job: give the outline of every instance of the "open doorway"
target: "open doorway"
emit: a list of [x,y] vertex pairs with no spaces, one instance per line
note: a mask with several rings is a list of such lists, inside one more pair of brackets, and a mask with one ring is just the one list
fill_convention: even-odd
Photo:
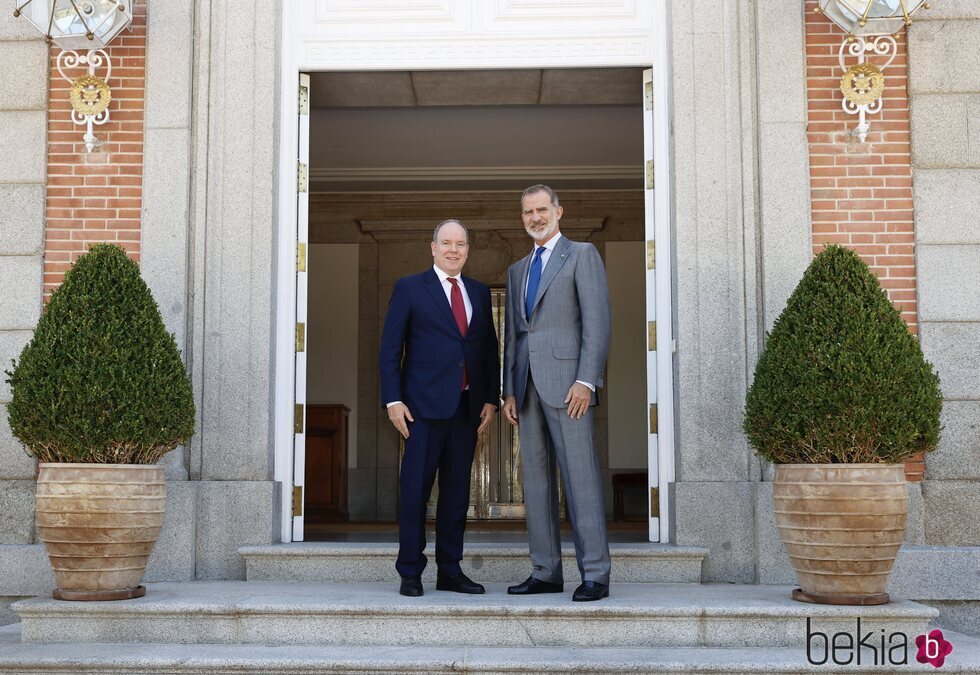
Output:
[[[639,518],[645,540],[648,502],[644,207],[642,70],[637,68],[613,69],[319,73],[311,75],[308,324],[307,330],[306,539],[318,539],[337,529],[337,522],[390,523],[397,519],[399,440],[379,405],[377,381],[377,341],[394,280],[431,266],[428,243],[435,223],[457,217],[470,229],[471,252],[465,273],[493,286],[501,297],[507,267],[532,249],[518,216],[520,190],[541,181],[557,189],[565,210],[561,231],[572,239],[593,242],[605,259],[612,303],[613,337],[602,401],[595,414],[596,445],[604,471],[608,519]],[[521,519],[521,489],[516,438],[498,415],[498,427],[481,441],[474,467],[471,517],[485,522]]]

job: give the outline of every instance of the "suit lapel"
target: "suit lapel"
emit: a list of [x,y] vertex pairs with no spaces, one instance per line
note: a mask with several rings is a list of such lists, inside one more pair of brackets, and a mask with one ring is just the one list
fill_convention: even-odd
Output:
[[473,334],[479,318],[482,317],[482,298],[481,294],[476,292],[476,281],[463,275],[460,275],[466,290],[466,296],[469,300],[472,312],[468,325],[467,333],[467,337]]
[[438,309],[450,324],[455,331],[462,336],[460,332],[454,316],[453,316],[451,307],[439,280],[434,270],[430,269],[423,277],[425,287],[431,296]]
[[571,242],[567,237],[563,236],[557,242],[554,249],[551,253],[548,263],[542,272],[540,283],[532,308],[532,312],[536,309],[537,305],[567,259]]

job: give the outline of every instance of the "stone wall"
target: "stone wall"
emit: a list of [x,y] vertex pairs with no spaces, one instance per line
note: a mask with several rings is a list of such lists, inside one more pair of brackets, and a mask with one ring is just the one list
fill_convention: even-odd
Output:
[[168,326],[176,333],[192,375],[198,415],[195,435],[188,447],[168,459],[168,478],[190,481],[180,489],[182,517],[173,519],[179,544],[171,549],[177,558],[171,568],[200,579],[244,578],[244,562],[236,552],[241,545],[271,543],[279,538],[279,486],[273,479],[273,338],[275,326],[274,276],[277,113],[275,92],[278,75],[278,3],[268,0],[243,3],[181,1],[151,6],[148,36],[143,254],[145,275],[158,300]]
[[[810,242],[803,21],[802,5],[795,3],[722,2],[710,12],[702,12],[692,0],[671,2],[674,195],[676,325],[675,388],[676,433],[675,542],[710,548],[703,573],[706,581],[751,582],[757,580],[757,562],[772,545],[756,522],[758,503],[764,502],[763,468],[752,453],[741,430],[744,398],[764,332],[778,315],[810,259]],[[760,3],[766,10],[764,17],[756,13]]]
[[[930,10],[919,12],[909,34],[909,81],[911,104],[912,158],[916,226],[917,274],[920,280],[920,332],[923,351],[939,372],[944,397],[942,441],[937,451],[927,456],[924,484],[926,543],[945,546],[980,546],[980,348],[980,178],[980,60],[974,47],[980,39],[980,5],[963,0],[934,4]],[[980,586],[980,578],[973,577],[973,586]]]
[[[41,313],[45,190],[46,128],[48,93],[48,48],[35,28],[22,18],[14,18],[11,11],[1,11],[0,16],[0,60],[7,75],[5,86],[0,89],[0,126],[4,131],[3,160],[0,164],[0,288],[0,373],[8,368],[28,341]],[[7,609],[11,600],[33,593],[29,584],[17,583],[20,551],[35,550],[34,505],[35,463],[12,435],[7,421],[6,406],[10,399],[9,387],[0,374],[0,581],[0,624],[12,620]]]
[[[174,581],[198,578],[244,578],[244,563],[236,551],[241,545],[269,543],[278,536],[278,487],[272,478],[272,275],[274,174],[276,107],[272,97],[237,96],[257,85],[271,92],[278,70],[277,31],[252,32],[253,25],[276,26],[277,3],[256,1],[234,11],[222,4],[182,0],[158,5],[147,11],[144,183],[139,242],[142,271],[191,370],[198,411],[197,433],[190,445],[167,455],[168,500],[166,520],[145,577],[146,581]],[[28,21],[0,13],[0,59],[15,77],[0,95],[0,120],[8,133],[8,151],[0,168],[0,281],[6,290],[0,299],[0,359],[7,364],[25,344],[41,312],[49,49]],[[11,598],[49,593],[54,579],[41,546],[34,543],[34,466],[3,422],[0,433],[0,607],[6,608]],[[10,400],[6,385],[0,387],[0,404]],[[245,133],[245,123],[257,130]]]
[[[918,331],[926,357],[938,367],[944,393],[943,438],[937,451],[926,456],[924,482],[909,485],[909,523],[889,586],[889,593],[933,604],[941,610],[940,625],[975,634],[980,620],[980,573],[976,564],[980,551],[980,446],[977,431],[980,425],[980,360],[976,346],[980,341],[980,267],[980,231],[974,214],[980,206],[980,143],[975,122],[980,110],[980,64],[969,46],[980,38],[980,9],[971,0],[950,0],[918,13],[907,37],[912,187],[914,200],[916,270],[891,276],[918,280]],[[763,482],[756,485],[755,524],[758,581],[765,583],[793,583],[794,577],[772,521],[770,483]],[[872,116],[872,130],[879,126],[902,140],[892,117],[882,123]],[[896,282],[891,291],[893,300],[903,301],[894,293],[908,290]],[[902,92],[893,92],[890,104],[899,104]],[[862,148],[846,148],[846,153],[860,152]],[[871,263],[876,251],[865,251]],[[886,265],[904,262],[885,259]],[[764,267],[774,263],[767,255]]]

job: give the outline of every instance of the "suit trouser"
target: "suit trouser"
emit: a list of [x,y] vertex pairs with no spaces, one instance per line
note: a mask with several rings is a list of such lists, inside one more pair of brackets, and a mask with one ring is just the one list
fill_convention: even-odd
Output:
[[399,552],[395,567],[401,576],[419,576],[426,566],[425,545],[425,527],[427,503],[438,469],[439,485],[436,520],[436,560],[439,571],[453,575],[460,572],[466,516],[469,504],[471,468],[475,449],[477,424],[469,420],[469,391],[463,391],[454,417],[447,419],[420,419],[408,423],[409,438],[405,440],[400,479],[399,510]]
[[523,407],[519,412],[520,445],[530,554],[533,569],[532,576],[540,580],[557,583],[563,581],[559,524],[558,483],[555,467],[556,459],[566,488],[566,502],[572,523],[577,563],[582,579],[609,584],[610,565],[601,477],[593,441],[593,417],[591,408],[578,420],[570,418],[566,408],[553,408],[541,401],[529,374]]

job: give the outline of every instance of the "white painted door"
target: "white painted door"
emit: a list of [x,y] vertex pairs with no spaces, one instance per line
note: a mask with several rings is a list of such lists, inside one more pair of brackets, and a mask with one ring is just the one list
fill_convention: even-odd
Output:
[[669,526],[668,491],[673,479],[672,355],[673,351],[670,276],[670,243],[668,187],[669,174],[664,170],[668,161],[669,128],[664,102],[665,90],[654,81],[652,68],[643,73],[644,137],[644,195],[646,258],[647,384],[649,541],[665,543],[669,541]]
[[295,313],[294,406],[292,500],[292,541],[302,541],[304,537],[304,520],[303,511],[305,492],[305,454],[307,355],[306,340],[308,277],[309,163],[310,91],[310,75],[300,73],[298,91],[298,140],[296,174],[297,179],[296,232]]

